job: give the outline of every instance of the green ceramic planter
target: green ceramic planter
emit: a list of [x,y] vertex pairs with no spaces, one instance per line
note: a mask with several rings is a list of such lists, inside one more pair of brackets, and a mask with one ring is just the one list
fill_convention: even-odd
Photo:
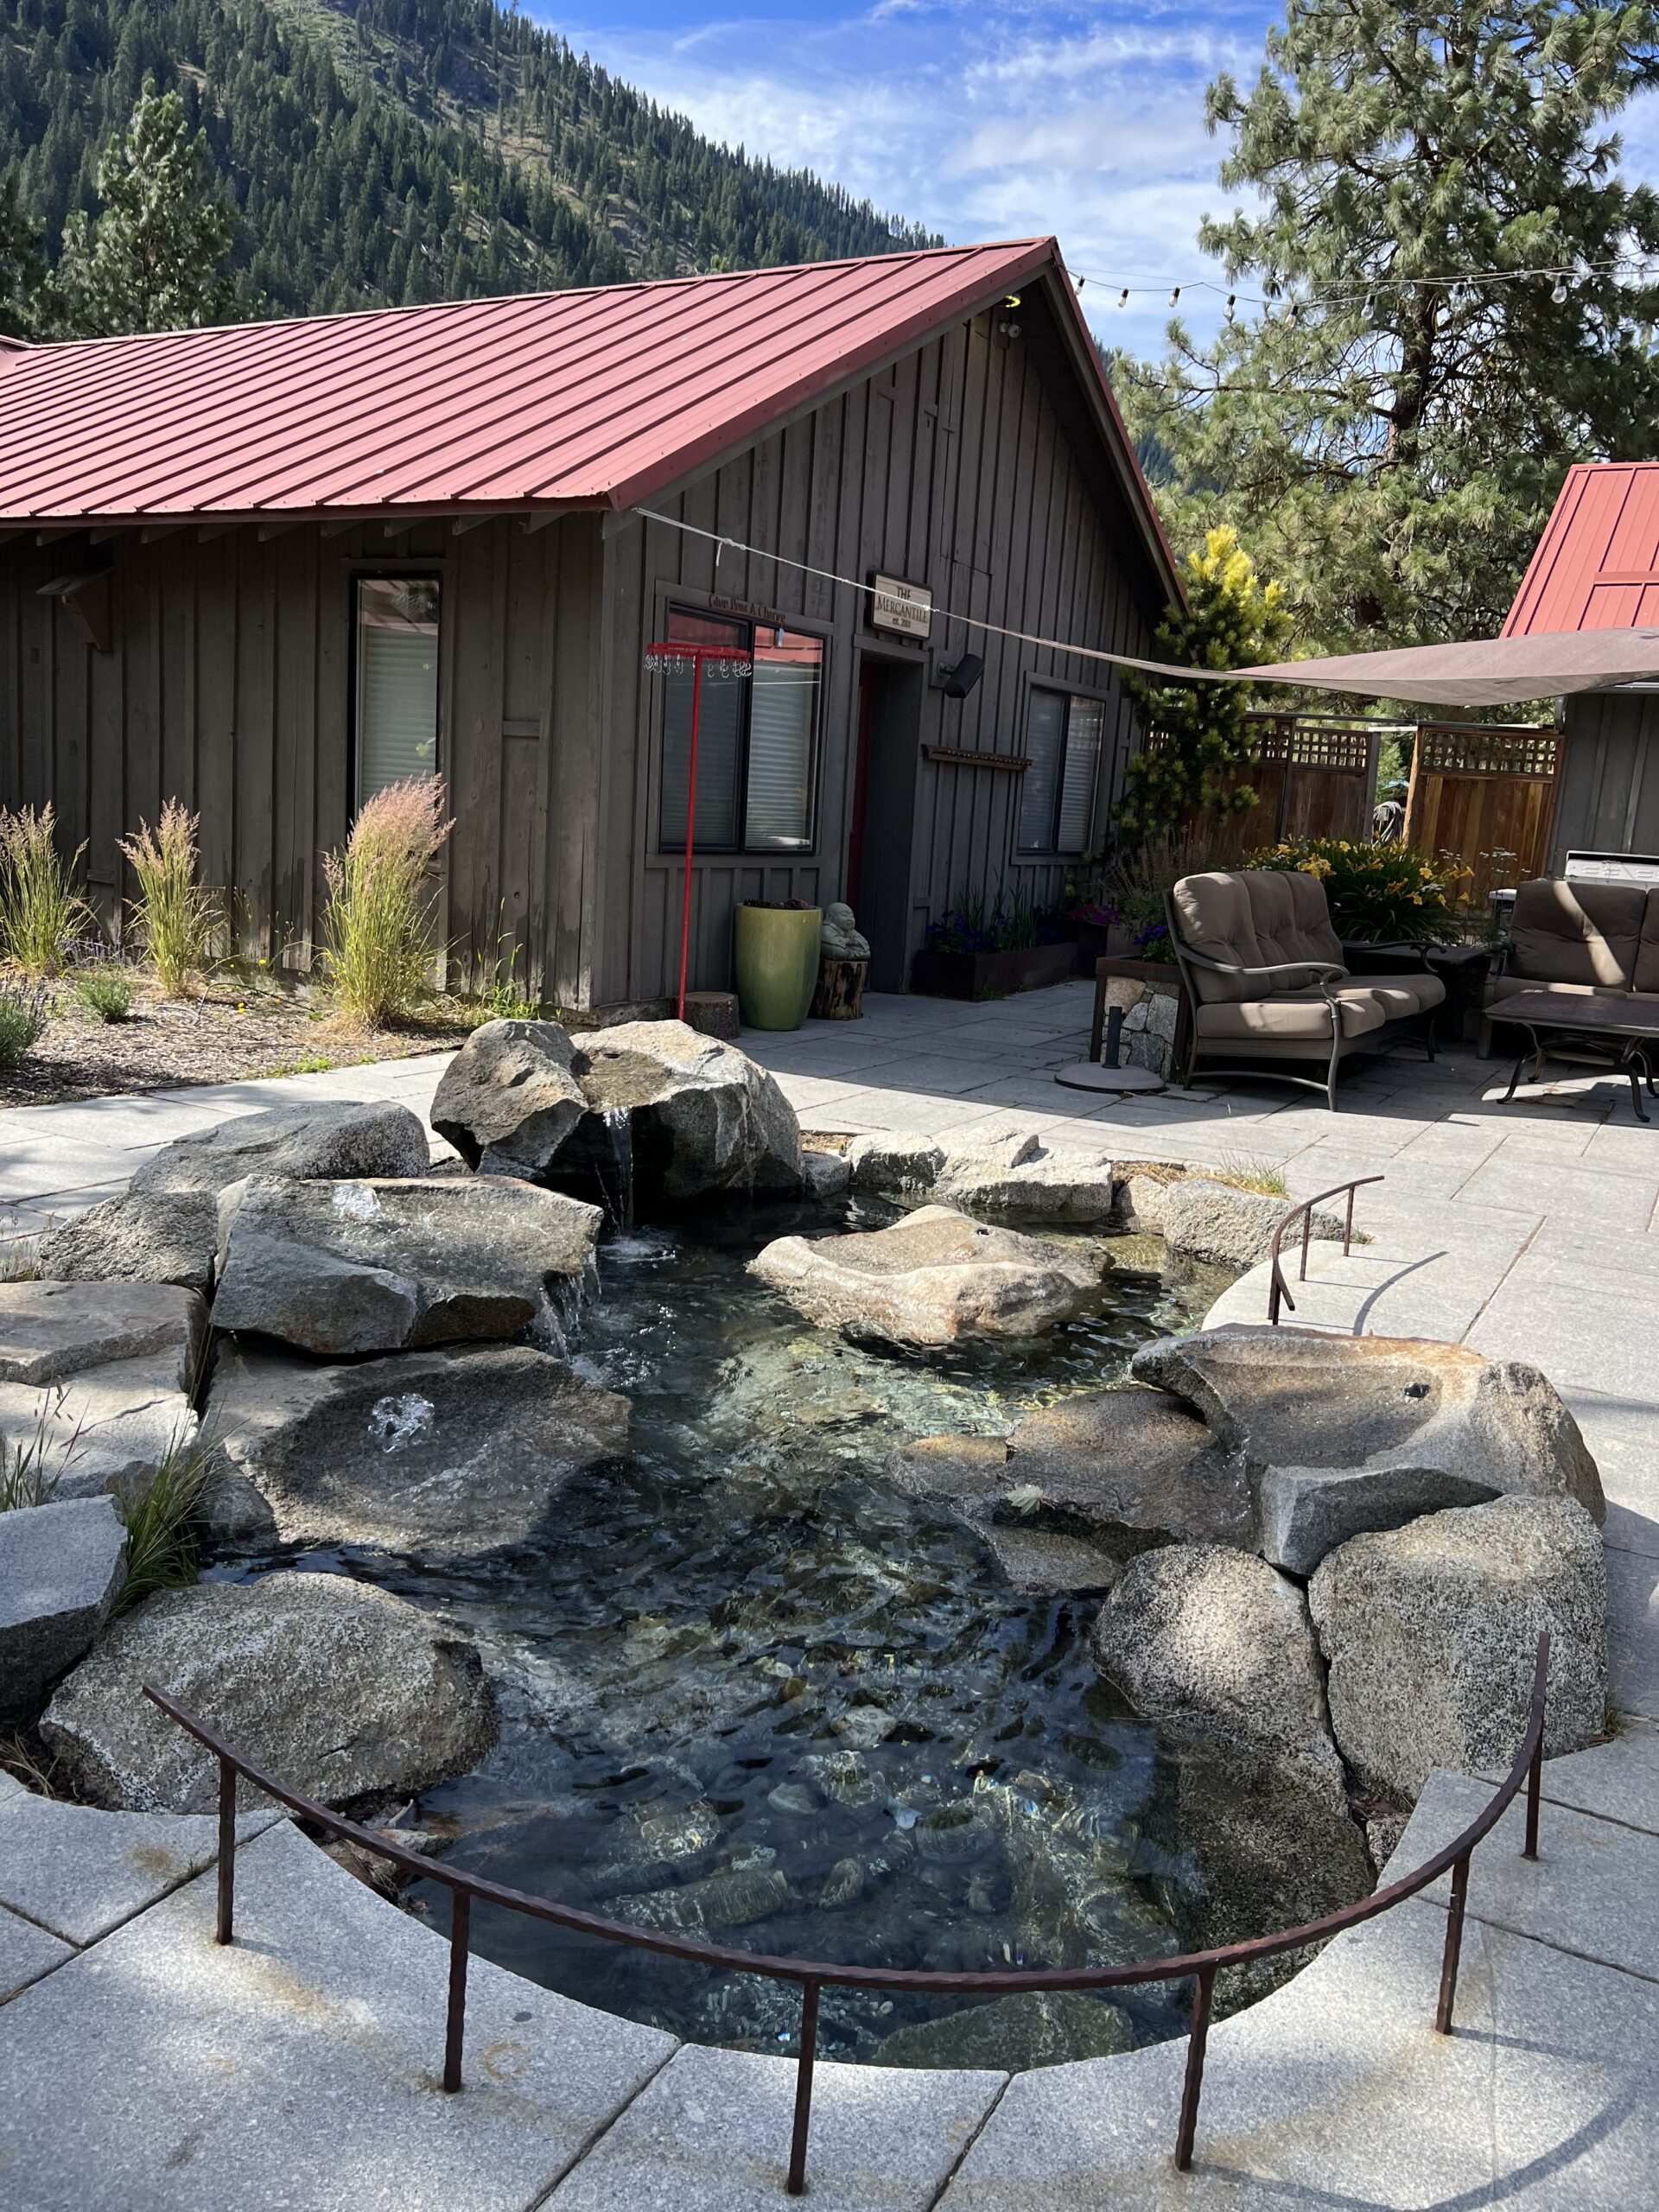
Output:
[[735,911],[734,936],[735,980],[741,1018],[746,1026],[766,1030],[785,1031],[799,1028],[804,1020],[815,990],[819,965],[823,912],[819,907],[806,910],[741,906]]

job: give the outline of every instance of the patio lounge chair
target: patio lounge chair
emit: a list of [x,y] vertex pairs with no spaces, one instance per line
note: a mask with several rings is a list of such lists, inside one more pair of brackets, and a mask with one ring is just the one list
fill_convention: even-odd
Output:
[[[1434,1055],[1433,1011],[1445,999],[1445,985],[1424,966],[1414,973],[1349,976],[1321,880],[1307,873],[1244,870],[1200,874],[1181,878],[1166,900],[1168,928],[1193,1014],[1185,1083],[1200,1064],[1233,1077],[1292,1082],[1324,1091],[1335,1111],[1337,1072],[1343,1058],[1409,1037]],[[1323,1068],[1320,1076],[1289,1072],[1298,1061]],[[1230,1063],[1287,1063],[1286,1068]]]
[[[1524,991],[1561,1000],[1565,1015],[1576,1000],[1636,1001],[1638,1011],[1652,1008],[1659,1028],[1659,893],[1637,884],[1577,882],[1546,878],[1525,880],[1516,889],[1510,929],[1494,961],[1485,994],[1485,1007]],[[1480,1056],[1491,1056],[1492,1023],[1483,1017]]]

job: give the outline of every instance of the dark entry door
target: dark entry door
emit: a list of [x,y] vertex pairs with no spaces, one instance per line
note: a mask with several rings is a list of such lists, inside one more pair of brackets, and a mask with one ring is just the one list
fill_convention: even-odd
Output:
[[919,749],[922,672],[918,666],[867,659],[861,664],[851,816],[845,874],[846,896],[871,944],[870,988],[891,992],[906,988],[912,844]]

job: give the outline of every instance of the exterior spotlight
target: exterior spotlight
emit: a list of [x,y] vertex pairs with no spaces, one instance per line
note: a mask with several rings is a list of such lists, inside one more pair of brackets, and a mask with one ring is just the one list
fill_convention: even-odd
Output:
[[942,671],[941,689],[947,698],[962,699],[969,696],[978,684],[983,671],[982,657],[965,652],[955,665]]

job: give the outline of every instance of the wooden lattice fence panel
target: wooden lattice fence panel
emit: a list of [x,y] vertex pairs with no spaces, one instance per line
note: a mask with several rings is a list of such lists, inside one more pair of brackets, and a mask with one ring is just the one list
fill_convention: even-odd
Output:
[[1414,752],[1405,830],[1406,842],[1422,853],[1466,870],[1455,891],[1460,905],[1477,909],[1485,906],[1492,891],[1546,874],[1562,763],[1563,742],[1560,733],[1548,727],[1421,725]]
[[1378,734],[1376,726],[1349,725],[1286,715],[1251,715],[1259,737],[1250,762],[1237,779],[1256,792],[1255,806],[1237,819],[1249,845],[1268,845],[1292,836],[1368,838],[1374,801]]

